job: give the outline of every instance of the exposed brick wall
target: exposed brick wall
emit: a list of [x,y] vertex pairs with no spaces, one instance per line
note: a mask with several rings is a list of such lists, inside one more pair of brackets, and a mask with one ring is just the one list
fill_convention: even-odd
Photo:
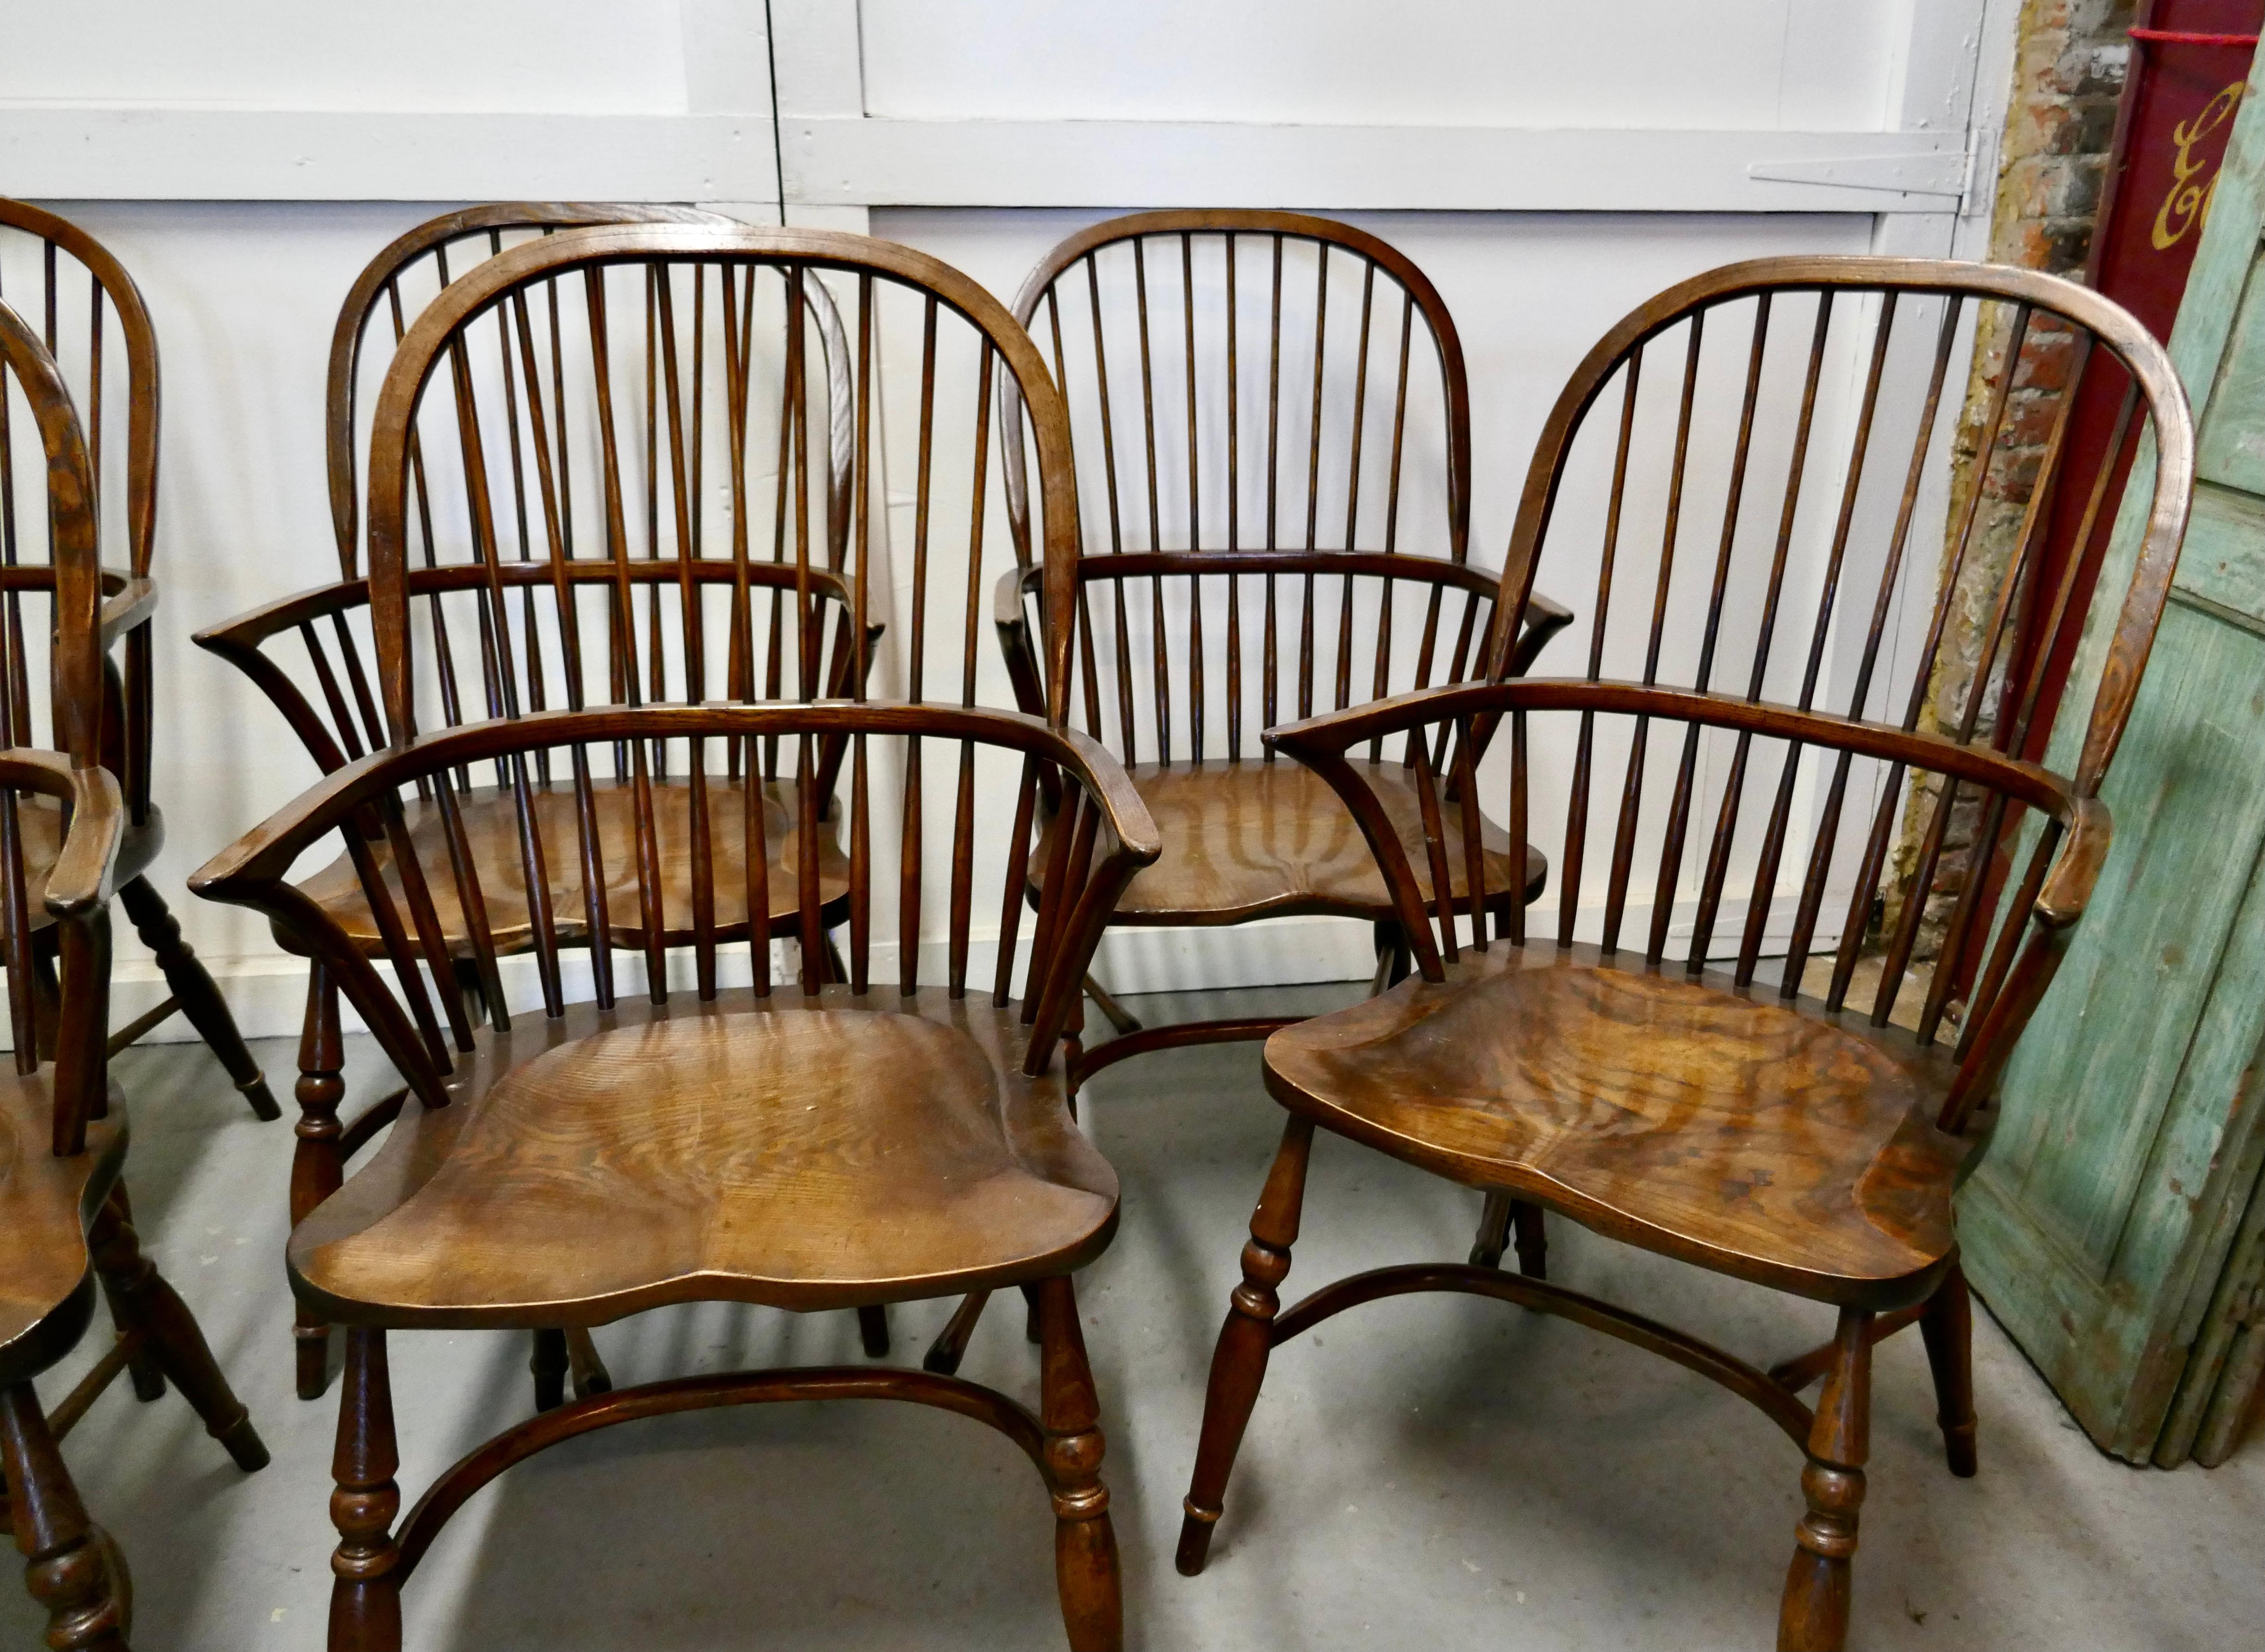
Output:
[[[2001,151],[1989,257],[1991,260],[2080,278],[2086,266],[2129,55],[2135,0],[2029,0],[2021,17],[2012,94]],[[1953,498],[1941,571],[1949,575],[1959,527],[1978,484],[1981,496],[1922,724],[1955,732],[1966,712],[1999,589],[2011,558],[2060,393],[2072,365],[2073,342],[2067,331],[2033,327],[2015,365],[2002,433],[1985,470],[1978,465],[1979,450],[2009,344],[2002,315],[1978,345],[1955,441]],[[1979,804],[1970,793],[1954,811],[1924,912],[1916,956],[1934,958],[1963,879]],[[1890,933],[1908,897],[1935,796],[1931,785],[1913,798],[1898,854],[1898,892],[1885,917]],[[1991,728],[1998,688],[1986,683],[1977,728]]]

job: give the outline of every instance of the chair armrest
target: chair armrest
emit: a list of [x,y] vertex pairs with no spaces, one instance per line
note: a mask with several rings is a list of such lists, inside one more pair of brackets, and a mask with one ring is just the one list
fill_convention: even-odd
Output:
[[994,620],[1019,710],[1033,716],[1045,715],[1044,690],[1038,673],[1037,656],[1031,647],[1029,625],[1023,604],[1024,583],[1033,571],[1016,566],[1003,571],[994,588]]
[[125,819],[121,791],[115,778],[104,768],[71,769],[72,810],[69,827],[47,881],[46,909],[57,919],[79,917],[100,908],[111,897]]
[[98,615],[98,646],[106,651],[118,637],[152,620],[158,604],[158,589],[154,580],[145,577],[127,578],[120,588],[105,600]]
[[2095,797],[2077,798],[2069,836],[2041,889],[2035,911],[2037,921],[2050,928],[2065,929],[2080,919],[2095,885],[2112,840],[2112,823],[2108,808]]

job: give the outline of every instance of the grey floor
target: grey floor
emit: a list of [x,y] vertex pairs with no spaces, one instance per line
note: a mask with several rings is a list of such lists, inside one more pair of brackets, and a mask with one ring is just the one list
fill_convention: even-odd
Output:
[[[1767,1647],[1798,1505],[1798,1456],[1761,1416],[1683,1371],[1573,1326],[1474,1299],[1404,1299],[1356,1310],[1276,1357],[1205,1576],[1183,1580],[1169,1564],[1211,1346],[1280,1116],[1262,1091],[1253,1045],[1152,1055],[1104,1074],[1089,1089],[1088,1124],[1125,1182],[1121,1234],[1081,1287],[1103,1402],[1132,1646],[1150,1648],[1693,1648]],[[459,1515],[409,1591],[409,1646],[459,1649],[1058,1648],[1047,1505],[1027,1465],[1007,1442],[962,1419],[907,1406],[839,1403],[678,1415],[577,1440],[511,1472]],[[1911,1335],[1882,1349],[1851,1646],[1861,1648],[2239,1648],[2265,1646],[2265,1445],[2214,1472],[2137,1470],[2098,1454],[1986,1317],[1976,1328],[1983,1474],[1962,1483],[1941,1468],[1923,1351]],[[141,1649],[320,1648],[328,1586],[327,1470],[335,1406],[293,1397],[282,1270],[288,1125],[255,1124],[201,1049],[179,1045],[132,1051],[118,1065],[135,1110],[129,1176],[150,1249],[190,1301],[275,1454],[266,1473],[239,1475],[175,1397],[146,1408],[115,1386],[67,1447],[87,1501],[132,1558]],[[1287,1293],[1373,1264],[1463,1255],[1477,1212],[1475,1197],[1324,1136]],[[529,1406],[520,1337],[436,1334],[393,1339],[406,1492]],[[1553,1222],[1552,1272],[1767,1360],[1820,1339],[1830,1314],[1641,1256]],[[617,1379],[859,1357],[851,1317],[704,1307],[660,1313],[598,1333]],[[983,1323],[965,1372],[1034,1400],[1036,1374],[1016,1302]],[[1353,997],[1353,986],[1139,1000],[1144,1016],[1316,1010]],[[0,1645],[36,1646],[40,1624],[22,1595],[0,1590]],[[899,1354],[916,1353],[949,1310],[940,1302],[896,1310]],[[286,1090],[294,1052],[279,1041],[260,1052]],[[365,1047],[349,1073],[367,1094],[381,1076]]]

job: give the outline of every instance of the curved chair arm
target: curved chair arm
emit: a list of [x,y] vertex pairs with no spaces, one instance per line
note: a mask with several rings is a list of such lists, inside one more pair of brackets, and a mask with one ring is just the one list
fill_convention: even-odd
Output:
[[1028,715],[1043,716],[1045,706],[1044,695],[1023,599],[1042,575],[1042,569],[1035,564],[1030,567],[1011,566],[1002,571],[994,588],[994,621],[1019,710]]
[[[141,576],[127,576],[120,579],[117,589],[106,594],[98,620],[98,645],[106,651],[120,636],[152,621],[158,605],[158,590],[154,579]],[[105,571],[106,586],[115,577]]]
[[[69,826],[48,877],[45,904],[47,913],[59,920],[81,918],[103,907],[113,896],[115,869],[125,826],[124,804],[119,783],[106,768],[67,769],[71,811]],[[5,768],[0,768],[0,784],[9,782]],[[18,760],[33,753],[11,753]]]
[[[264,644],[278,635],[311,625],[312,621],[368,604],[368,580],[357,578],[311,588],[262,605],[193,635],[193,643],[230,662],[263,690],[324,774],[336,770],[350,761],[348,753],[289,674],[264,652]],[[331,710],[339,728],[353,726],[343,697],[334,699]],[[325,680],[324,690],[336,695],[336,681]],[[349,654],[350,668],[359,676],[358,660]]]
[[1523,617],[1523,624],[1510,651],[1505,674],[1524,677],[1550,641],[1571,623],[1575,616],[1571,610],[1537,591],[1528,597]]

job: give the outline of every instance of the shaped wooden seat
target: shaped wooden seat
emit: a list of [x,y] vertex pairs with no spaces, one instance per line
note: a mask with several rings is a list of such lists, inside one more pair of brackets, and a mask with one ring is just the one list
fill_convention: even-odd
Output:
[[[0,199],[0,244],[33,242],[41,267],[37,290],[11,288],[18,303],[38,303],[42,345],[57,365],[86,440],[85,481],[100,512],[97,557],[107,550],[120,564],[100,568],[99,647],[119,656],[106,673],[107,711],[87,724],[75,757],[109,768],[123,787],[128,814],[117,869],[120,904],[164,975],[170,996],[115,1036],[124,1048],[178,1012],[186,1017],[259,1117],[273,1121],[281,1114],[216,985],[148,875],[165,844],[164,819],[151,793],[151,751],[156,734],[152,639],[160,593],[151,573],[156,536],[160,423],[159,358],[154,330],[134,279],[108,251],[73,223],[25,202]],[[56,571],[40,561],[40,536],[18,534],[12,520],[5,524],[0,605],[18,651],[0,699],[0,746],[26,747],[43,743],[33,726],[38,666],[24,657],[22,637],[44,630],[41,596],[53,591]],[[60,839],[51,834],[25,843],[25,874],[37,884],[50,864]],[[13,497],[18,457],[0,417],[0,496]],[[64,737],[51,705],[47,743],[61,748]]]
[[[535,905],[528,899],[514,798],[499,787],[474,787],[462,794],[457,807],[467,846],[480,871],[487,930],[499,953],[523,952],[534,944]],[[591,786],[605,878],[604,906],[616,944],[641,946],[633,788],[609,782]],[[666,944],[688,946],[693,940],[694,864],[690,786],[681,782],[651,787]],[[796,910],[801,847],[797,782],[790,777],[766,780],[757,790],[765,818],[761,838],[770,847],[770,917],[775,923],[790,921]],[[743,939],[747,932],[747,879],[729,870],[748,838],[739,791],[717,793],[710,804],[709,831],[726,869],[713,892],[715,925],[725,938]],[[368,954],[382,956],[383,938],[350,855],[343,855],[300,885]],[[819,823],[818,853],[820,901],[830,928],[845,920],[849,864],[839,844],[837,813],[829,797]],[[579,864],[545,866],[555,924],[561,941],[583,942],[590,904]],[[446,859],[448,824],[437,805],[419,800],[404,806],[404,823],[420,859]],[[532,802],[546,834],[563,841],[574,832],[575,793],[556,787],[535,790]],[[454,955],[469,961],[476,955],[469,924],[446,885],[432,891],[440,923]],[[389,844],[381,839],[369,847],[398,899],[406,899]]]
[[1600,1231],[1779,1289],[1882,1310],[1904,1306],[1929,1294],[1955,1248],[1948,1195],[1970,1145],[1935,1124],[1956,1075],[1950,1052],[1809,1001],[1738,990],[1726,974],[1664,974],[1550,944],[1466,953],[1438,984],[1422,982],[1272,1036],[1267,1045],[1268,1088],[1286,1106],[1333,1130],[1474,1185],[1497,1189],[1569,1213]]
[[[203,869],[199,892],[259,910],[334,977],[409,1088],[386,1145],[295,1226],[290,1275],[304,1317],[348,1327],[335,1470],[332,1652],[400,1652],[401,1589],[450,1516],[495,1474],[562,1438],[666,1411],[790,1400],[892,1397],[984,1422],[1029,1454],[1052,1501],[1057,1581],[1069,1644],[1082,1652],[1122,1646],[1120,1592],[1095,1394],[1070,1277],[1113,1234],[1118,1184],[1068,1112],[1069,1031],[1092,948],[1129,878],[1158,851],[1138,795],[1102,747],[1049,718],[973,707],[980,630],[965,621],[934,674],[958,677],[959,703],[929,698],[929,620],[960,621],[957,568],[931,599],[927,533],[972,547],[965,579],[980,592],[982,520],[1000,484],[979,437],[971,471],[917,467],[905,702],[865,702],[868,582],[849,582],[848,699],[530,709],[419,733],[414,676],[385,680],[390,745],[344,767]],[[791,307],[821,269],[856,282],[858,362],[886,335],[929,348],[916,393],[918,431],[989,431],[997,384],[1009,378],[1038,452],[1052,612],[1067,614],[1077,529],[1065,415],[1039,356],[1004,309],[967,278],[906,247],[839,234],[666,227],[592,228],[503,252],[454,283],[407,333],[380,397],[370,490],[373,620],[389,648],[424,598],[409,562],[409,430],[469,323],[553,292],[585,296],[603,338],[608,291],[645,294],[659,311],[779,281]],[[862,1365],[686,1376],[563,1399],[572,1336],[662,1303],[719,1300],[878,1314],[893,1301],[1025,1289],[1038,1322],[1039,1408],[939,1372]],[[387,1336],[436,1325],[535,1332],[540,1410],[446,1471],[401,1520]],[[386,966],[289,876],[304,854],[332,841],[351,855]],[[512,864],[463,849],[464,809],[497,775],[524,899],[491,899],[486,878]],[[819,552],[798,534],[784,585],[805,684],[816,684]],[[682,786],[689,944],[672,952],[662,813],[666,775]],[[592,878],[570,913],[539,868],[608,866],[607,790],[630,833],[618,852],[636,874],[621,899]],[[794,845],[817,843],[836,786],[848,885],[835,895],[816,853],[778,865],[774,813],[790,797]],[[861,377],[853,407],[856,543],[866,545],[879,406]],[[521,921],[535,979],[503,974],[494,923]],[[771,941],[783,931],[801,942],[800,980],[774,988]],[[688,608],[674,637],[696,684],[704,633]],[[822,965],[827,923],[846,908],[839,980]],[[459,982],[479,981],[486,1024],[475,1024]],[[1047,868],[1035,913],[1023,899],[1034,859]],[[419,837],[407,819],[419,804],[442,822]],[[587,972],[561,969],[567,945],[584,948]],[[461,915],[469,961],[443,913]]]
[[[62,1440],[120,1374],[145,1401],[176,1386],[242,1469],[261,1468],[268,1454],[181,1299],[142,1251],[120,1175],[128,1137],[123,1095],[109,1078],[110,906],[132,813],[116,778],[88,758],[106,708],[93,461],[63,378],[36,332],[0,302],[0,408],[30,406],[32,431],[0,424],[0,450],[33,435],[47,462],[12,472],[10,528],[19,499],[33,523],[45,517],[52,559],[38,573],[54,600],[48,678],[62,753],[0,747],[0,965],[4,965],[11,1070],[0,1077],[0,1510],[25,1560],[25,1584],[49,1617],[45,1643],[60,1652],[125,1652],[132,1613],[131,1583],[119,1546],[90,1521],[59,1450]],[[34,1386],[89,1330],[98,1297],[106,1298],[117,1336],[75,1388],[49,1411]],[[24,630],[0,625],[0,683],[25,681]],[[36,877],[25,863],[27,844],[40,851]],[[21,702],[0,718],[25,725]]]
[[[1241,763],[1140,764],[1126,771],[1157,826],[1164,849],[1158,861],[1137,874],[1118,906],[1118,921],[1228,924],[1269,916],[1317,913],[1379,921],[1391,913],[1387,890],[1355,821],[1324,781],[1302,767],[1253,761]],[[1499,905],[1539,895],[1547,877],[1547,859],[1530,847],[1515,855],[1506,835],[1489,820],[1483,827],[1484,883]],[[1421,848],[1423,804],[1407,770],[1397,764],[1373,766],[1371,779],[1404,843]],[[1468,877],[1451,867],[1453,899],[1468,900]]]
[[342,1320],[378,1318],[395,1326],[462,1323],[538,1301],[588,1325],[676,1300],[736,1299],[806,1310],[1018,1284],[1084,1265],[1108,1241],[1117,1210],[1116,1176],[1069,1120],[1057,1072],[1025,1075],[1030,1036],[1018,1011],[930,988],[876,999],[836,984],[816,995],[727,993],[661,1015],[634,1001],[606,1012],[579,1005],[560,1020],[497,1036],[451,1090],[447,1109],[418,1111],[359,1175],[295,1232],[290,1254],[295,1286]]
[[[1959,1269],[1953,1192],[1985,1141],[1992,1089],[2082,915],[2110,840],[2098,789],[2128,719],[2174,570],[2193,486],[2194,429],[2162,347],[2122,309],[2072,282],[1995,266],[1867,258],[1760,259],[1696,276],[1631,314],[1588,354],[1554,408],[1530,471],[1504,575],[1507,607],[1553,554],[1591,568],[1598,583],[1584,675],[1438,688],[1271,729],[1267,742],[1327,779],[1360,824],[1415,951],[1420,979],[1269,1037],[1267,1087],[1290,1113],[1215,1351],[1176,1559],[1184,1574],[1202,1570],[1271,1350],[1348,1308],[1410,1292],[1462,1292],[1564,1317],[1670,1358],[1745,1399],[1805,1452],[1803,1514],[1779,1608],[1781,1652],[1836,1652],[1846,1643],[1868,1451],[1872,1344],[1914,1321],[1924,1334],[1950,1471],[1977,1472],[1967,1284]],[[1317,1127],[1488,1193],[1486,1225],[1470,1260],[1380,1266],[1281,1306]],[[1838,1307],[1833,1341],[1764,1370],[1693,1335],[1545,1278],[1544,1210],[1657,1254]],[[1441,898],[1458,863],[1483,894],[1483,798],[1519,837],[1543,813],[1559,828],[1555,935],[1529,935],[1528,906]],[[1933,550],[1912,534],[1934,456],[1948,463],[1951,426],[1970,460],[1936,588]],[[2081,634],[2070,704],[2043,766],[2026,761],[2053,643]],[[2059,473],[2079,392],[2103,389],[2122,405],[2098,471]],[[1982,615],[1977,655],[1929,728],[1920,727],[1952,613]],[[2072,560],[2047,589],[2033,571],[2056,489],[2083,501]],[[1441,799],[1413,847],[1377,776],[1397,761]],[[1946,387],[1959,340],[1980,338],[1995,382],[1975,423]],[[1854,408],[1820,414],[1818,386],[1830,362],[1865,363]],[[2145,426],[2122,532],[2101,548],[2124,458]],[[2006,644],[2024,593],[2043,624],[2019,670]],[[1924,1004],[1908,1031],[1890,1020],[1913,971],[1925,972]],[[1904,599],[1928,619],[1917,646],[1887,645]],[[2014,532],[1997,557],[1977,549],[1985,499]],[[2099,549],[2108,552],[2090,619],[2074,570]],[[1807,568],[1795,560],[1802,518],[1832,524]],[[1861,963],[1877,975],[1868,1006],[1850,1001]],[[1692,439],[1710,426],[1738,439],[1710,455]],[[1521,1271],[1497,1266],[1515,1221]]]
[[[468,318],[451,346],[449,395],[392,438],[408,445],[419,633],[382,644],[370,621],[361,484],[364,445],[375,439],[373,383],[419,309],[488,258],[569,229],[617,223],[732,228],[736,221],[695,209],[655,204],[511,202],[462,209],[418,225],[376,254],[345,297],[332,337],[326,390],[326,452],[339,579],[211,627],[195,638],[256,681],[327,774],[391,738],[380,705],[394,676],[419,673],[443,723],[563,704],[847,693],[852,368],[840,315],[822,282],[801,288],[800,313],[815,363],[805,370],[797,340],[790,389],[779,343],[758,348],[754,284],[734,285],[728,317],[719,287],[702,287],[664,328],[657,286],[635,295],[648,329],[608,331],[551,287],[522,291],[501,317]],[[295,1222],[340,1183],[346,1162],[395,1117],[397,1093],[342,1121],[338,986],[320,964],[311,972],[296,1098],[302,1115],[291,1196]],[[504,782],[458,788],[466,851],[480,861],[491,939],[505,956],[534,947],[526,870]],[[682,778],[653,772],[668,944],[690,939],[689,795]],[[608,914],[636,909],[623,797],[610,782],[595,787]],[[344,855],[306,884],[373,957],[383,948]],[[590,910],[583,869],[569,860],[543,868],[549,903],[567,941],[586,942]],[[730,870],[746,840],[725,813],[716,819],[726,932],[744,933],[746,880]],[[318,1398],[328,1383],[328,1328],[302,1319],[295,1330],[300,1395]],[[594,433],[615,463],[633,455],[644,469],[644,499],[597,487],[581,443]],[[841,922],[845,864],[827,804],[820,807],[827,926]],[[794,832],[772,830],[768,881],[780,917],[795,909]],[[609,380],[641,384],[651,420],[617,419],[599,388]],[[428,801],[408,810],[407,827],[427,852],[444,841],[438,808]],[[568,777],[536,772],[539,810],[571,808]],[[450,948],[470,962],[470,927],[439,891]],[[766,772],[774,809],[798,819],[792,780]],[[727,510],[710,510],[702,468],[722,460]],[[717,632],[710,649],[686,648],[688,609]],[[793,431],[819,433],[817,462],[786,450]],[[776,420],[776,450],[749,437],[755,415]],[[799,583],[817,606],[805,624],[788,622]],[[615,939],[638,945],[640,930],[613,917]],[[783,341],[783,306],[761,312]],[[780,478],[802,475],[800,508]],[[798,557],[797,541],[817,535],[823,549]],[[683,488],[662,512],[663,477]]]

